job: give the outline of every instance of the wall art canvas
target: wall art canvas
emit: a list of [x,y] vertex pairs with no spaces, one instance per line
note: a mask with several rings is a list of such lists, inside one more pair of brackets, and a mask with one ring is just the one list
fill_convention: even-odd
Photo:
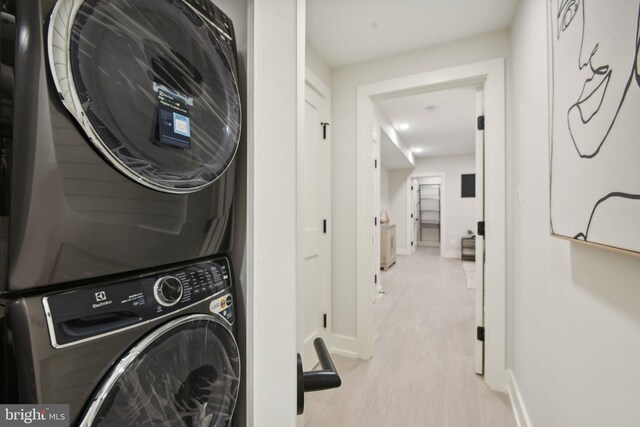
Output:
[[640,0],[548,0],[549,64],[550,93],[551,229],[554,235],[633,252],[640,253],[640,62],[638,57],[640,44]]

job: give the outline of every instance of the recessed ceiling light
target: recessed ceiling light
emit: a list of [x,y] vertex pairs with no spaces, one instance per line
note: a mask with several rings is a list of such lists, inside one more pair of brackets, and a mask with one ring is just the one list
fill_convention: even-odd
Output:
[[406,130],[410,128],[409,124],[403,123],[398,125],[398,129],[402,130]]
[[412,152],[416,153],[420,153],[424,150],[420,147],[415,147],[411,149]]

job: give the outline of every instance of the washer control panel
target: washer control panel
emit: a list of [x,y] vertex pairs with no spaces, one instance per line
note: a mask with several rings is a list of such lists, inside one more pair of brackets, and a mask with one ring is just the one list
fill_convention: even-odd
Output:
[[154,295],[157,302],[165,307],[169,307],[179,303],[183,293],[183,286],[178,278],[171,276],[165,276],[158,279],[157,280],[154,286]]
[[206,301],[203,312],[207,311],[220,315],[230,324],[234,323],[233,297],[229,289],[233,283],[230,261],[226,256],[162,272],[140,276],[132,279],[102,284],[67,292],[48,295],[43,298],[43,305],[47,319],[52,345],[57,348],[62,347],[148,322]]

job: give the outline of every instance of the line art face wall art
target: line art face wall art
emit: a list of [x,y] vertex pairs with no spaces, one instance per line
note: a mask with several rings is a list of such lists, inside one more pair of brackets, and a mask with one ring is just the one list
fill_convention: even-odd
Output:
[[550,190],[551,232],[556,236],[584,241],[613,248],[640,253],[640,67],[638,56],[640,44],[640,0],[627,0],[620,2],[609,2],[601,0],[549,0],[548,11],[551,136],[550,154],[551,164]]

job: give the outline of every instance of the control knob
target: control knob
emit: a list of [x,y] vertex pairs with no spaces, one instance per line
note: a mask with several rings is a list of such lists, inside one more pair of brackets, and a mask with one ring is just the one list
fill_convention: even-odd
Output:
[[183,286],[178,278],[171,276],[164,276],[157,280],[154,286],[154,294],[157,302],[163,306],[168,307],[175,305],[180,301],[183,293]]

